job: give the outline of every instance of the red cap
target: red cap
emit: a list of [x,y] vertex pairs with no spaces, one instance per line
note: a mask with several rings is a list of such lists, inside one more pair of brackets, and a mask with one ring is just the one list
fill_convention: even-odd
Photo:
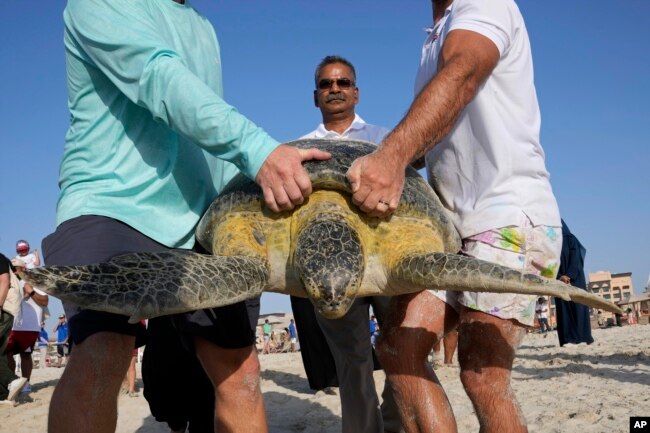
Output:
[[25,251],[29,251],[30,247],[28,242],[24,240],[19,240],[16,244],[16,251],[18,252]]

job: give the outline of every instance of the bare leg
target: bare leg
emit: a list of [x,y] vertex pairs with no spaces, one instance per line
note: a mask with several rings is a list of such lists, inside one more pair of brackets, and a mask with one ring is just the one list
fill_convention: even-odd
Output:
[[32,353],[20,353],[21,361],[21,376],[30,380],[33,367]]
[[457,348],[458,340],[458,331],[455,329],[445,334],[443,341],[444,351],[444,363],[448,365],[452,364],[454,354]]
[[47,346],[43,346],[39,348],[40,352],[40,355],[39,368],[46,368],[47,366],[48,352],[48,348]]
[[515,351],[526,332],[525,327],[514,321],[501,319],[482,312],[463,307],[461,314],[461,322],[459,330],[459,339],[458,356],[461,368],[461,380],[467,393],[471,400],[478,416],[480,427],[480,433],[522,433],[527,432],[526,422],[510,386],[511,373]]
[[433,347],[433,350],[436,356],[440,353],[441,348],[442,344],[441,345],[442,341],[441,339],[437,340]]
[[136,370],[136,364],[137,356],[132,356],[127,372],[128,391],[129,395],[134,395],[135,393]]
[[206,373],[215,387],[215,431],[222,433],[264,433],[268,430],[262,395],[259,382],[260,365],[254,345],[239,349],[228,349],[222,348],[200,337],[195,337],[196,354],[201,362]]
[[48,423],[48,433],[84,432],[109,433],[115,432],[117,419],[117,397],[119,389],[126,372],[135,342],[135,337],[107,332],[101,332],[92,335],[74,348],[73,354],[68,360],[69,364],[57,385],[51,400]]
[[456,422],[447,397],[431,366],[427,362],[427,357],[435,343],[444,335],[445,330],[455,327],[457,315],[453,309],[427,291],[393,298],[386,324],[383,329],[377,345],[377,353],[393,390],[405,431],[409,433],[422,432],[435,432],[440,433],[457,432]]

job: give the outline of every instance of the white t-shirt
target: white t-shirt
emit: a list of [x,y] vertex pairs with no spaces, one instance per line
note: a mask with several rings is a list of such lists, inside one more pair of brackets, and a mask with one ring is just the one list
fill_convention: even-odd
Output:
[[541,303],[537,302],[535,308],[538,320],[539,319],[544,319],[548,318],[548,307],[546,301],[545,303]]
[[36,267],[35,263],[36,257],[34,253],[30,253],[24,256],[18,255],[14,257],[24,262],[25,264],[26,269],[32,269]]
[[[18,314],[14,317],[13,330],[16,331],[36,331],[40,332],[41,329],[40,324],[42,321],[42,316],[43,308],[40,306],[31,298],[24,299],[24,282],[20,280],[21,288],[21,295],[23,297]],[[34,288],[35,292],[41,295],[47,295],[46,293],[38,289]]]
[[340,134],[335,131],[327,130],[322,123],[313,131],[308,134],[301,137],[301,139],[316,138],[349,139],[354,139],[372,142],[376,144],[380,143],[389,131],[387,128],[382,127],[366,123],[358,114],[355,114],[355,118],[349,127],[341,134]]
[[532,59],[528,35],[523,19],[513,0],[455,0],[425,40],[415,86],[416,96],[436,74],[440,50],[449,32],[458,29],[471,30],[489,38],[499,50],[500,59],[492,73],[478,91],[475,97],[464,109],[449,134],[426,155],[427,172],[443,203],[451,211],[453,220],[463,239],[488,230],[518,224],[522,211],[536,225],[561,226],[559,211],[550,183],[539,138],[541,119],[534,83]]

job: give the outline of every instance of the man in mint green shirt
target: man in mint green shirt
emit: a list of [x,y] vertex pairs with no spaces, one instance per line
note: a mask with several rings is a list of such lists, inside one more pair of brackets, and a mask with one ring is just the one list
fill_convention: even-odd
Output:
[[[213,27],[185,0],[69,0],[64,12],[68,100],[71,118],[60,169],[57,230],[42,242],[47,265],[78,265],[103,262],[118,254],[194,247],[194,225],[233,174],[240,170],[261,185],[266,204],[272,211],[291,209],[311,193],[311,183],[300,163],[307,159],[327,159],[329,154],[313,149],[303,151],[280,144],[222,99],[221,61],[219,47]],[[144,326],[128,324],[126,317],[64,305],[69,321],[73,355],[53,395],[50,408],[49,432],[94,431],[115,431],[117,393]],[[215,426],[218,431],[261,432],[268,430],[258,380],[259,363],[243,303],[221,309],[188,313],[174,319],[186,345],[195,351],[215,387],[216,401]]]

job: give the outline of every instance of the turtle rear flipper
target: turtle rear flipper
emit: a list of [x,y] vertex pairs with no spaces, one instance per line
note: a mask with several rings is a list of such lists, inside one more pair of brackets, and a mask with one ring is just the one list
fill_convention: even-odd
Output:
[[399,261],[394,274],[397,279],[424,289],[459,291],[505,293],[517,293],[535,295],[548,295],[617,313],[623,312],[618,306],[584,290],[573,287],[559,281],[528,273],[523,273],[517,270],[463,255],[446,253],[429,253],[410,257]]
[[184,251],[168,251],[157,253],[133,253],[115,257],[105,263],[82,266],[55,266],[33,269],[24,273],[25,280],[51,295],[84,308],[129,316],[131,324],[146,318],[228,305],[260,295],[268,280],[269,276],[266,264],[259,259],[243,256],[210,256]]

